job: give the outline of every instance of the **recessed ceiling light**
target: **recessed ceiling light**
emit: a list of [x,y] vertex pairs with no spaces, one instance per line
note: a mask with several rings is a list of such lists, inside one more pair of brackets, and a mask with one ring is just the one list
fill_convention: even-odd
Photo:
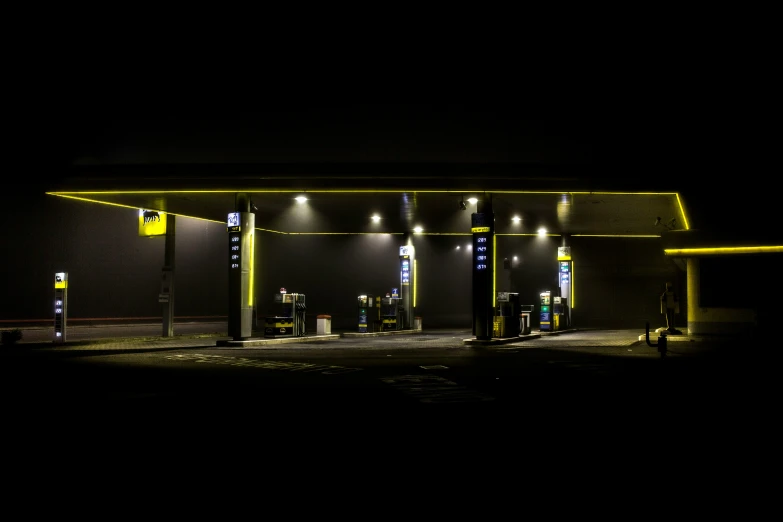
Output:
[[303,203],[308,200],[307,199],[305,196],[298,196],[295,198],[298,203]]

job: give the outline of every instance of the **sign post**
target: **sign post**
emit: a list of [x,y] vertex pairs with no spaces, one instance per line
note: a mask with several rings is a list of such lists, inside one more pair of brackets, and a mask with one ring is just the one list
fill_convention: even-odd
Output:
[[491,340],[493,329],[492,321],[493,317],[494,279],[494,212],[480,212],[472,214],[471,221],[473,260],[472,266],[473,278],[473,332],[477,340]]
[[67,315],[67,302],[68,276],[67,272],[57,272],[55,276],[54,291],[55,289],[54,304],[54,332],[53,343],[63,343],[66,341]]

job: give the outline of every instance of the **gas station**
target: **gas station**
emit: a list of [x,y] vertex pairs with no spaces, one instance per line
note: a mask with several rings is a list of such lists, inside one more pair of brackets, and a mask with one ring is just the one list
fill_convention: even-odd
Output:
[[[287,236],[302,241],[317,235],[350,235],[389,236],[396,245],[396,274],[377,274],[392,286],[378,285],[356,298],[354,328],[356,334],[421,331],[420,301],[433,298],[418,290],[422,286],[417,251],[427,238],[464,237],[470,240],[471,270],[470,286],[473,334],[478,342],[574,328],[593,327],[586,315],[580,317],[576,289],[579,284],[579,251],[572,243],[598,238],[616,243],[629,239],[658,243],[663,254],[668,234],[656,224],[655,215],[670,216],[681,227],[676,233],[687,234],[690,228],[684,203],[677,192],[617,192],[588,190],[569,179],[569,190],[559,189],[564,181],[542,183],[537,187],[529,181],[513,181],[505,171],[495,177],[485,176],[479,183],[471,177],[438,178],[437,184],[416,182],[408,188],[399,188],[401,176],[377,176],[371,182],[349,179],[353,188],[335,188],[336,182],[305,176],[293,183],[289,177],[222,189],[209,188],[202,180],[174,179],[164,189],[155,187],[159,182],[151,180],[143,191],[124,186],[121,180],[75,177],[67,181],[61,189],[48,192],[50,196],[138,210],[143,225],[167,223],[157,234],[169,238],[178,218],[192,218],[225,224],[229,291],[229,334],[236,344],[265,338],[302,337],[314,334],[305,327],[311,289],[299,288],[291,292],[277,286],[272,295],[258,293],[258,237]],[[549,263],[551,274],[544,282],[533,282],[538,291],[523,296],[501,277],[507,240],[535,240],[543,236],[560,241]],[[173,240],[163,260],[160,302],[163,308],[163,336],[172,335],[175,272]],[[317,210],[312,216],[298,215],[287,209],[295,195],[305,198]],[[275,309],[265,317],[258,312],[259,298]],[[379,226],[365,218],[376,213],[385,217]],[[473,196],[477,200],[468,213],[463,200]]]

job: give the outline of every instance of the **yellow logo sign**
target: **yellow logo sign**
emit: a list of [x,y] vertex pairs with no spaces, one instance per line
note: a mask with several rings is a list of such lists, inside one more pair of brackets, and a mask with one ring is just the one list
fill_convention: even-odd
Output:
[[160,236],[166,234],[166,213],[157,211],[140,209],[138,221],[139,225],[139,236],[143,237]]

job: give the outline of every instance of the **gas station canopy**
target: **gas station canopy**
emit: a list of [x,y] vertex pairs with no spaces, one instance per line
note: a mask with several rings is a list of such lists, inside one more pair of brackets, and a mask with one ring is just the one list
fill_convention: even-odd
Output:
[[[356,233],[407,233],[420,226],[423,234],[468,234],[463,218],[491,201],[497,234],[536,234],[541,226],[551,235],[659,236],[672,231],[687,231],[690,227],[687,204],[677,192],[669,190],[621,190],[604,187],[593,178],[588,181],[563,169],[554,171],[523,164],[314,164],[204,165],[192,166],[174,165],[108,166],[80,167],[47,194],[124,207],[150,210],[225,223],[227,213],[235,210],[237,194],[248,194],[256,216],[256,228],[283,233],[351,234]],[[307,197],[305,204],[298,205],[294,197]],[[373,214],[381,218],[377,223],[371,219]]]

